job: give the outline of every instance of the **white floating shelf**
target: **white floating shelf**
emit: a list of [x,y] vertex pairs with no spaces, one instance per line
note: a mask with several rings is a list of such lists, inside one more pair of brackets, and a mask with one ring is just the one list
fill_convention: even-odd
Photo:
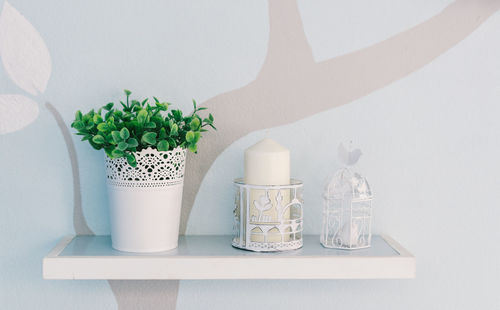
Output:
[[217,279],[387,279],[414,278],[416,270],[415,259],[411,254],[396,242],[387,236],[373,236],[371,248],[351,251],[327,249],[321,246],[318,235],[304,235],[304,247],[298,250],[275,253],[258,253],[236,249],[231,246],[231,236],[181,236],[178,248],[170,251],[152,254],[140,254],[121,252],[112,249],[110,236],[90,236],[81,235],[65,237],[43,260],[43,279]]

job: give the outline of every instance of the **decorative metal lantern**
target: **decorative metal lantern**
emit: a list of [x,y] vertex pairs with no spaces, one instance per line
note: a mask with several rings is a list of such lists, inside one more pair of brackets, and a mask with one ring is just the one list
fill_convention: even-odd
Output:
[[[325,188],[322,230],[320,240],[323,246],[328,248],[349,249],[358,249],[370,247],[371,241],[372,192],[366,179],[358,173],[353,171],[349,168],[342,168],[332,177]],[[355,160],[346,160],[346,162],[351,164],[356,162],[361,153],[358,149],[359,154]]]
[[303,188],[303,183],[297,180],[292,180],[291,184],[285,185],[272,185],[266,186],[245,184],[241,178],[234,181],[236,188],[234,215],[233,237],[232,246],[239,248],[254,251],[266,252],[292,250],[301,248],[303,244],[302,234],[303,202],[302,196]]

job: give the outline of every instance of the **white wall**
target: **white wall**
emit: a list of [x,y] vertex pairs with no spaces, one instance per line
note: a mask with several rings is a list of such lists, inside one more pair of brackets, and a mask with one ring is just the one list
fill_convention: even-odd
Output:
[[[500,283],[499,209],[500,193],[499,135],[500,129],[500,15],[497,11],[471,33],[416,71],[347,104],[271,129],[270,136],[291,150],[293,175],[305,181],[305,233],[318,233],[320,225],[321,194],[325,178],[340,166],[335,150],[340,142],[350,140],[364,151],[359,166],[370,182],[376,196],[374,226],[375,233],[388,233],[417,256],[417,276],[416,280],[260,281],[180,281],[176,309],[253,309],[257,307],[267,309],[497,309],[500,303],[496,288]],[[35,97],[13,82],[9,72],[0,67],[0,94],[19,94],[36,102],[39,110],[38,117],[21,130],[0,135],[0,301],[3,309],[117,309],[116,298],[107,281],[45,281],[41,279],[41,259],[63,235],[73,233],[73,196],[71,166],[62,136],[44,102],[52,102],[68,125],[76,109],[88,109],[120,98],[123,87],[131,89],[140,96],[160,96],[188,110],[192,96],[202,102],[222,93],[244,86],[257,77],[266,57],[270,30],[267,1],[193,1],[90,1],[78,2],[11,0],[10,5],[31,23],[46,44],[51,58],[51,71],[46,90]],[[298,6],[306,37],[316,62],[351,53],[403,32],[440,13],[451,1],[383,1],[378,3],[331,1],[299,1]],[[240,138],[219,155],[204,177],[187,224],[187,234],[231,233],[232,179],[242,175],[242,151],[265,135],[262,128]],[[97,234],[109,233],[102,156],[74,138],[81,175],[82,206],[88,225]],[[7,105],[0,102],[0,112],[7,116]],[[152,304],[160,296],[149,297]],[[8,116],[22,118],[23,113]]]

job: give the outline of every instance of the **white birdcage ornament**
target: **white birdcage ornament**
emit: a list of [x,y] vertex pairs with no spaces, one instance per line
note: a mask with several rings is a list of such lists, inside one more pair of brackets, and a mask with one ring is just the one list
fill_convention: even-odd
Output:
[[339,156],[346,166],[336,172],[332,178],[327,183],[324,194],[324,202],[322,230],[320,240],[323,246],[328,248],[347,249],[358,249],[370,247],[371,237],[372,192],[366,179],[358,173],[354,171],[353,165],[357,162],[361,154],[361,150],[347,151],[342,144],[339,147]]

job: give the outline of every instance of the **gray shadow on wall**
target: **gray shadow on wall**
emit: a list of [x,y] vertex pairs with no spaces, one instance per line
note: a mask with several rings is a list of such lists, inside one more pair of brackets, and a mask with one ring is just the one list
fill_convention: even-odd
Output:
[[[269,0],[269,16],[270,28],[268,52],[262,68],[256,79],[244,87],[217,96],[204,103],[216,117],[217,134],[209,133],[198,143],[203,154],[196,156],[188,156],[186,170],[180,233],[185,234],[189,217],[203,178],[220,153],[238,139],[256,130],[284,125],[351,102],[406,76],[426,65],[465,38],[500,8],[500,0],[459,0],[446,7],[441,13],[410,29],[372,46],[316,64],[306,37],[296,2],[287,0]],[[117,301],[119,309],[176,309],[179,281],[113,281],[108,281]],[[63,134],[71,160],[74,182],[74,226],[77,234],[93,234],[87,225],[82,212],[79,175],[76,154],[68,129],[53,106],[47,103],[47,108],[52,112]]]
[[73,224],[76,234],[81,235],[94,235],[94,233],[88,226],[83,212],[80,182],[80,175],[77,155],[75,147],[72,139],[71,134],[62,117],[55,107],[50,103],[46,102],[45,106],[50,111],[62,133],[67,149],[70,160],[73,182]]

